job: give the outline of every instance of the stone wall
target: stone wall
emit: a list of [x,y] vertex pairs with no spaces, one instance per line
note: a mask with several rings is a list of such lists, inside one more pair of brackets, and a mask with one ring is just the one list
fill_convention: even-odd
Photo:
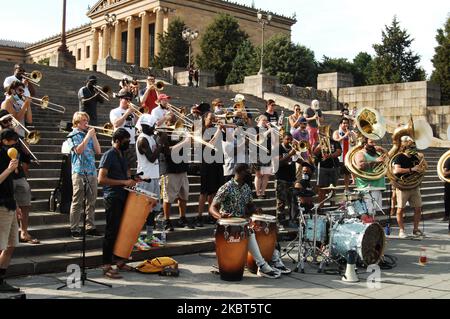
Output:
[[4,61],[18,63],[25,63],[26,60],[25,55],[25,50],[21,48],[17,48],[5,46],[0,46],[0,61]]

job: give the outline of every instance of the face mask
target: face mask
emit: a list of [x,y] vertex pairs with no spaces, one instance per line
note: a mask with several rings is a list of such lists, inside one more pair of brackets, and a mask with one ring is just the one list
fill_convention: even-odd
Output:
[[130,143],[128,140],[127,142],[121,143],[120,148],[121,151],[127,151],[129,149]]
[[310,179],[310,175],[308,174],[303,174],[302,176],[302,180],[304,180],[309,181]]

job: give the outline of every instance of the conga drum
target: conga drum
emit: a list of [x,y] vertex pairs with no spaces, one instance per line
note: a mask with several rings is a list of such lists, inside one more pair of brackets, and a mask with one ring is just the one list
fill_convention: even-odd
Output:
[[[277,240],[277,236],[278,230],[276,217],[269,215],[252,215],[251,220],[250,227],[254,230],[256,239],[262,256],[267,262],[271,261],[275,248]],[[255,273],[257,272],[257,266],[253,256],[249,251],[247,258],[247,267],[250,272]]]
[[242,281],[245,266],[248,249],[248,221],[240,218],[230,218],[228,219],[222,219],[218,221],[215,234],[216,248],[216,252],[219,268],[220,276],[223,281]]
[[145,223],[149,214],[157,204],[158,201],[155,198],[156,195],[144,190],[136,188],[126,188],[129,192],[126,203],[114,249],[114,255],[126,259],[130,257],[134,246]]

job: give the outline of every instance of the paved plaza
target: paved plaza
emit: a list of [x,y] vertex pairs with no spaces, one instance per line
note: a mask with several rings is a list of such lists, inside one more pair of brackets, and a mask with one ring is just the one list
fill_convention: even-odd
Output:
[[[209,253],[174,257],[180,264],[180,277],[161,277],[157,275],[144,275],[136,273],[125,273],[123,280],[113,281],[103,278],[100,269],[88,270],[88,278],[112,284],[112,289],[89,283],[80,289],[55,290],[66,281],[67,274],[55,274],[9,279],[10,283],[21,288],[25,292],[28,299],[94,298],[107,299],[125,298],[130,299],[150,298],[155,299],[321,299],[391,299],[427,298],[450,299],[450,239],[447,229],[447,224],[439,220],[425,222],[425,229],[427,236],[421,240],[399,239],[394,236],[388,238],[386,254],[397,258],[397,266],[393,269],[381,271],[381,281],[378,288],[374,280],[368,283],[367,279],[375,274],[366,273],[364,269],[360,269],[358,275],[361,282],[354,284],[343,283],[338,275],[328,274],[318,274],[316,266],[306,266],[306,274],[294,273],[276,280],[257,277],[249,272],[245,272],[243,281],[236,283],[223,282],[215,272],[215,253]],[[424,267],[419,264],[420,248],[425,246],[428,262]],[[284,260],[287,266],[294,267],[290,258],[285,255]],[[393,234],[398,234],[398,230],[393,228]],[[411,232],[411,227],[406,230]]]

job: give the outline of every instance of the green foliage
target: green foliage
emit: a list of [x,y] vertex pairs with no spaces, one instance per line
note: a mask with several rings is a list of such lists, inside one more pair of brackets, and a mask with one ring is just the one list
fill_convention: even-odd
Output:
[[417,65],[420,61],[420,56],[412,52],[410,48],[412,42],[413,42],[406,30],[402,30],[396,17],[394,16],[391,26],[385,26],[386,30],[382,31],[382,43],[372,45],[376,53],[373,63],[372,73],[370,79],[370,84],[387,84],[425,80],[426,75],[424,70]]
[[50,64],[50,58],[46,58],[39,60],[37,63],[37,64],[42,65],[44,65],[49,66]]
[[219,14],[211,24],[207,28],[202,38],[200,46],[202,51],[200,55],[197,56],[197,62],[200,68],[202,69],[214,71],[216,75],[216,81],[218,85],[222,85],[226,83],[227,78],[233,67],[233,62],[237,56],[238,50],[241,45],[248,37],[246,33],[240,29],[238,21],[230,15],[226,14]]
[[369,80],[372,70],[372,63],[373,61],[372,56],[365,52],[361,52],[353,59],[354,73],[354,85],[357,86],[362,86],[367,85],[369,84]]
[[155,65],[159,68],[175,66],[186,68],[189,62],[189,46],[187,41],[183,40],[182,36],[182,32],[186,27],[184,22],[180,18],[176,18],[169,24],[167,32],[162,35],[159,34],[158,37],[161,42],[161,49],[160,54],[155,60]]
[[332,73],[336,72],[347,73],[354,73],[354,65],[345,58],[332,58],[325,56],[323,56],[322,60],[323,61],[318,64],[319,73]]
[[[275,76],[279,76],[281,84],[293,84],[304,87],[309,86],[315,86],[317,79],[317,68],[313,51],[301,45],[292,43],[289,36],[279,34],[273,37],[266,43],[264,53],[264,66],[266,73]],[[258,51],[259,58],[260,60],[260,54]]]
[[439,84],[441,87],[441,100],[443,105],[447,105],[450,104],[450,17],[448,17],[444,27],[444,29],[437,29],[436,41],[438,42],[438,46],[435,49],[435,54],[432,60],[434,68],[431,78],[432,81]]
[[248,39],[243,42],[239,48],[235,59],[232,64],[232,69],[228,76],[226,80],[226,84],[230,84],[243,83],[245,76],[253,75],[257,73],[259,68],[259,63],[257,51],[249,39]]

